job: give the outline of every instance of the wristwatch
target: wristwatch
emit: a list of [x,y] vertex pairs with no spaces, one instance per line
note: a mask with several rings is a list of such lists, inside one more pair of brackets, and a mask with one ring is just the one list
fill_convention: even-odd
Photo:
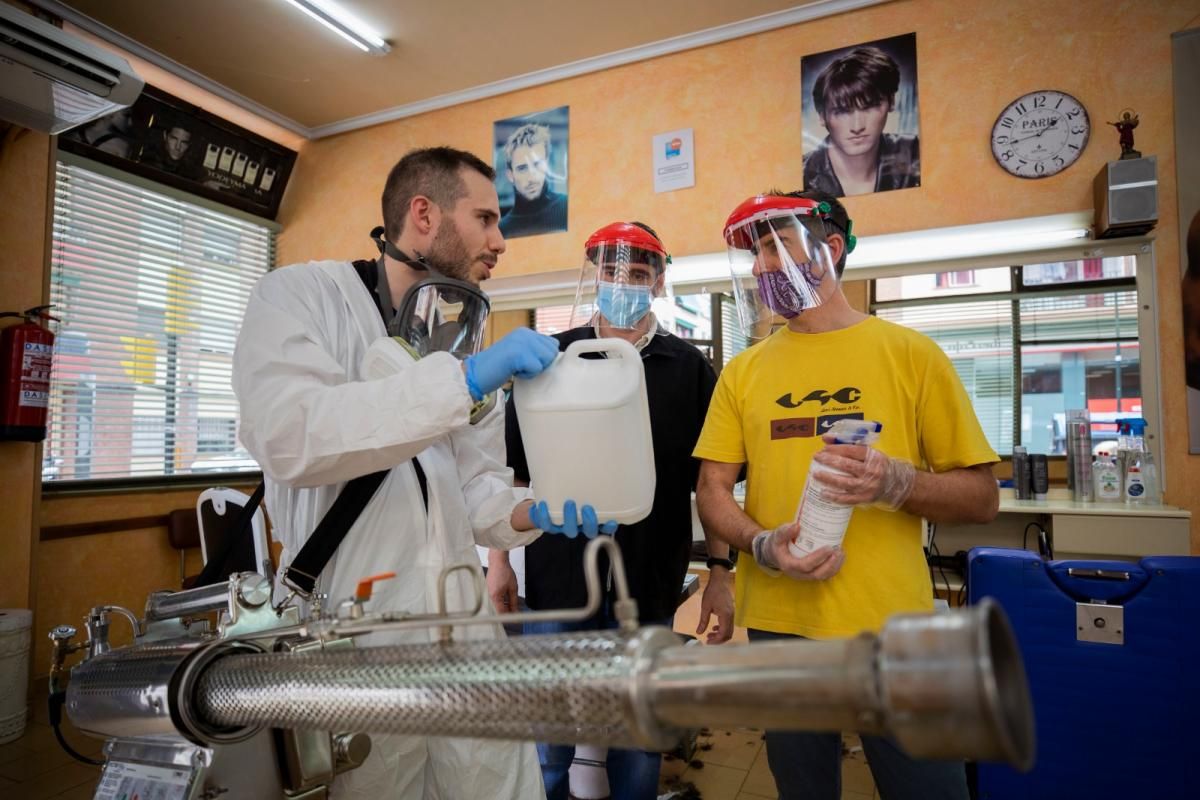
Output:
[[732,571],[734,564],[729,558],[709,557],[706,561],[707,568],[711,571],[714,566],[722,566],[728,571]]

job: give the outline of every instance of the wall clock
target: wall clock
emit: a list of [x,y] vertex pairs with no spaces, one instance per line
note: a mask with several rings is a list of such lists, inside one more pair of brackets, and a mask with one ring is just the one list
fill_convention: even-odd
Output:
[[1008,105],[1000,114],[993,126],[991,134],[991,151],[998,164],[1010,174],[1023,178],[1042,178],[1058,174],[1076,161],[1086,146],[1090,135],[1090,119],[1083,105],[1071,95],[1056,90],[1039,90],[1021,96]]

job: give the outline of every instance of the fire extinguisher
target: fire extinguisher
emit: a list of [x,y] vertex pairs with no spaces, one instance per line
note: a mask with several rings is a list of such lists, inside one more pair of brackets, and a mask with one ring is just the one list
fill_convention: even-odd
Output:
[[40,323],[44,321],[57,321],[46,312],[51,306],[38,306],[22,312],[0,312],[0,318],[9,317],[23,318],[25,322],[4,328],[0,333],[0,440],[39,442],[45,438],[48,408],[54,334]]

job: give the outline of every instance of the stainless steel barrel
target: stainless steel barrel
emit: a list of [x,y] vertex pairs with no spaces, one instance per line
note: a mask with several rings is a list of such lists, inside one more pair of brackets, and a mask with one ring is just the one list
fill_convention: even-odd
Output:
[[173,702],[172,682],[181,666],[203,642],[199,640],[179,640],[123,648],[90,658],[73,668],[67,690],[66,711],[72,723],[82,731],[105,737],[178,735],[177,727],[171,713]]

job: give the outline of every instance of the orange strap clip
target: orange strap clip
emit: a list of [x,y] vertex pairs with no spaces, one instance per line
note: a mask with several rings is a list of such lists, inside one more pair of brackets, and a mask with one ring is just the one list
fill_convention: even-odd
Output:
[[386,572],[363,578],[358,582],[355,593],[355,600],[359,602],[364,602],[372,598],[373,584],[377,581],[389,579],[396,577],[396,572]]

